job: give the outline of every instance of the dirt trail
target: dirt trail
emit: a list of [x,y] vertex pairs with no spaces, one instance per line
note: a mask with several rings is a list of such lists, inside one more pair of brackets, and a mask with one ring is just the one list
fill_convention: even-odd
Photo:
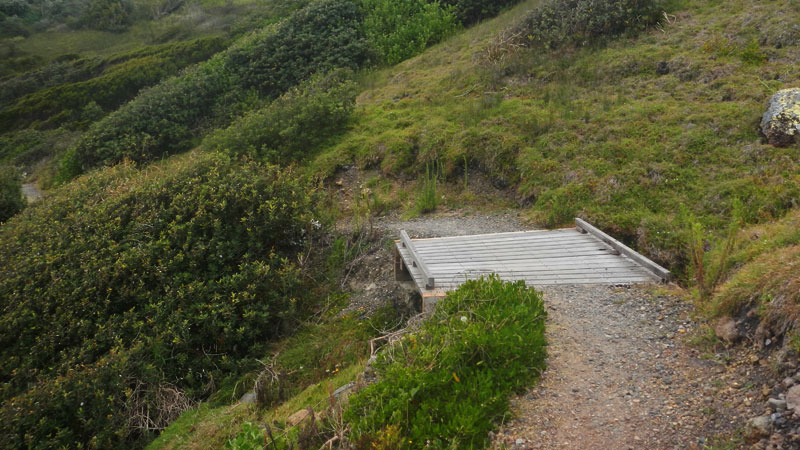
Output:
[[689,316],[690,306],[683,300],[667,295],[658,295],[654,286],[598,286],[549,287],[544,289],[549,315],[547,336],[549,343],[548,367],[538,384],[529,392],[512,400],[512,410],[516,417],[502,427],[494,437],[495,446],[537,449],[667,449],[705,448],[710,438],[732,435],[748,418],[746,411],[755,401],[749,390],[721,375],[730,371],[722,365],[708,358],[701,358],[699,352],[683,343],[692,326]]

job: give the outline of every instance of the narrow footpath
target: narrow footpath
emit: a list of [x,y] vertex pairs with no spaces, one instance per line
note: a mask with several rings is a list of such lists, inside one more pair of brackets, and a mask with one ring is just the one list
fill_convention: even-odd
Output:
[[[718,442],[745,446],[741,432],[753,409],[762,406],[761,395],[767,395],[768,386],[758,386],[758,360],[724,363],[712,354],[705,354],[685,343],[693,332],[689,313],[691,305],[656,286],[596,286],[552,286],[543,290],[549,313],[548,340],[548,367],[535,387],[512,400],[513,417],[492,435],[494,447],[529,449],[671,449],[711,448]],[[735,379],[756,380],[744,386]]]

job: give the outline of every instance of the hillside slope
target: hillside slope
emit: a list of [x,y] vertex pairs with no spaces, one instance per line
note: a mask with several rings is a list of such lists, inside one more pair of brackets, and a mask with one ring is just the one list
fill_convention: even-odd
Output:
[[770,96],[777,90],[800,84],[800,32],[795,25],[800,19],[800,9],[794,1],[760,2],[742,0],[727,2],[683,1],[673,7],[667,21],[641,36],[606,39],[580,47],[518,49],[492,61],[489,50],[496,52],[510,28],[539,2],[526,2],[502,16],[452,38],[416,58],[378,73],[358,99],[361,110],[351,130],[311,164],[314,172],[325,177],[351,162],[363,168],[378,168],[388,179],[416,179],[433,161],[441,165],[445,179],[462,185],[464,169],[482,176],[496,186],[511,192],[535,224],[549,226],[566,225],[576,216],[582,216],[638,248],[652,258],[680,272],[688,266],[684,243],[682,208],[712,230],[721,230],[732,219],[735,200],[741,200],[745,223],[759,223],[781,218],[800,199],[800,157],[796,148],[777,148],[763,144],[756,128]]
[[[386,0],[319,0],[275,24],[257,23],[256,30],[210,58],[225,39],[190,41],[204,51],[113,96],[106,111],[84,98],[38,118],[7,114],[5,122],[23,128],[2,134],[0,160],[29,168],[42,157],[61,158],[62,186],[0,226],[0,245],[11,256],[0,272],[0,325],[8,344],[2,356],[0,427],[14,437],[11,445],[142,445],[159,433],[153,448],[261,445],[279,424],[279,445],[320,445],[327,439],[346,441],[347,421],[335,391],[358,378],[372,354],[370,339],[397,337],[409,361],[388,361],[381,367],[425,379],[431,366],[413,366],[438,351],[401,337],[407,313],[389,305],[372,316],[345,307],[349,299],[369,295],[367,286],[354,286],[350,275],[368,262],[386,258],[390,237],[372,233],[374,216],[391,215],[393,222],[429,212],[462,215],[481,208],[512,209],[534,226],[558,227],[582,216],[672,270],[697,323],[696,339],[719,365],[730,364],[732,350],[716,338],[711,326],[717,319],[751,338],[758,366],[773,349],[788,354],[800,350],[799,261],[800,153],[796,147],[777,148],[764,143],[756,128],[770,96],[779,89],[800,86],[800,6],[793,0],[683,0],[636,2],[665,9],[650,17],[625,8],[609,16],[575,13],[587,2],[527,0],[483,22],[470,15],[481,0],[447,1],[461,9],[413,1],[414,21],[397,22],[399,3]],[[514,369],[524,380],[503,380],[483,362],[456,355],[447,362],[467,367],[494,389],[483,391],[496,407],[488,417],[465,396],[446,406],[464,411],[476,444],[505,412],[509,394],[535,382],[538,375]],[[372,418],[358,430],[362,445],[398,445],[417,430],[388,407],[391,423]],[[412,409],[418,387],[385,384],[370,391]],[[328,416],[291,426],[290,413],[320,404]],[[437,364],[437,386],[463,387],[455,369]],[[518,322],[479,323],[513,342]],[[116,60],[112,57],[65,61],[69,69]],[[455,309],[441,321],[467,327],[468,318]],[[543,7],[562,8],[551,23],[535,19]],[[774,371],[758,369],[768,383],[789,371],[778,363]],[[173,43],[144,50],[167,54],[185,44]],[[188,332],[192,322],[208,331],[205,340]],[[444,41],[395,66],[381,66],[416,54],[445,36]],[[170,271],[160,273],[162,252],[170,252]],[[35,406],[47,398],[64,398],[46,410]],[[454,18],[476,25],[457,33]],[[56,86],[37,82],[32,97]],[[36,324],[43,317],[60,325],[50,330]],[[531,302],[528,319],[545,320]],[[443,336],[435,324],[419,336]],[[544,342],[537,333],[536,354],[543,357]],[[401,52],[392,45],[420,38]],[[71,312],[86,310],[93,318],[87,322]],[[465,346],[480,349],[480,332]],[[274,182],[286,202],[275,202]],[[375,36],[392,36],[375,48]],[[126,103],[143,86],[159,82]],[[509,344],[506,357],[524,347]],[[683,342],[682,352],[700,356]],[[441,428],[457,433],[458,422]],[[30,357],[28,346],[44,350]]]

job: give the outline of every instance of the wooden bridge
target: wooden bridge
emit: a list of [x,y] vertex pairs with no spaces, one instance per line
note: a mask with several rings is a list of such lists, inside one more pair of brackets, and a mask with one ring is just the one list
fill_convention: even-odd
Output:
[[425,239],[411,239],[405,231],[401,231],[401,239],[395,243],[395,278],[399,281],[414,281],[422,296],[424,310],[468,279],[494,274],[505,280],[523,280],[528,286],[539,286],[563,284],[623,284],[668,281],[671,277],[670,272],[581,219],[575,219],[576,228],[538,231],[527,231]]

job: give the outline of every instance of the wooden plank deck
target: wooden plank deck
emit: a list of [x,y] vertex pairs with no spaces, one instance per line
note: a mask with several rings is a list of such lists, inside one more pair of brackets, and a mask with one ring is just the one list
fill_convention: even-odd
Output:
[[668,281],[671,275],[668,271],[582,220],[576,218],[576,228],[539,231],[529,231],[411,240],[403,230],[395,248],[395,272],[397,280],[414,281],[423,297],[423,309],[466,281],[494,273],[504,280],[524,280],[530,287],[563,284],[623,284]]

